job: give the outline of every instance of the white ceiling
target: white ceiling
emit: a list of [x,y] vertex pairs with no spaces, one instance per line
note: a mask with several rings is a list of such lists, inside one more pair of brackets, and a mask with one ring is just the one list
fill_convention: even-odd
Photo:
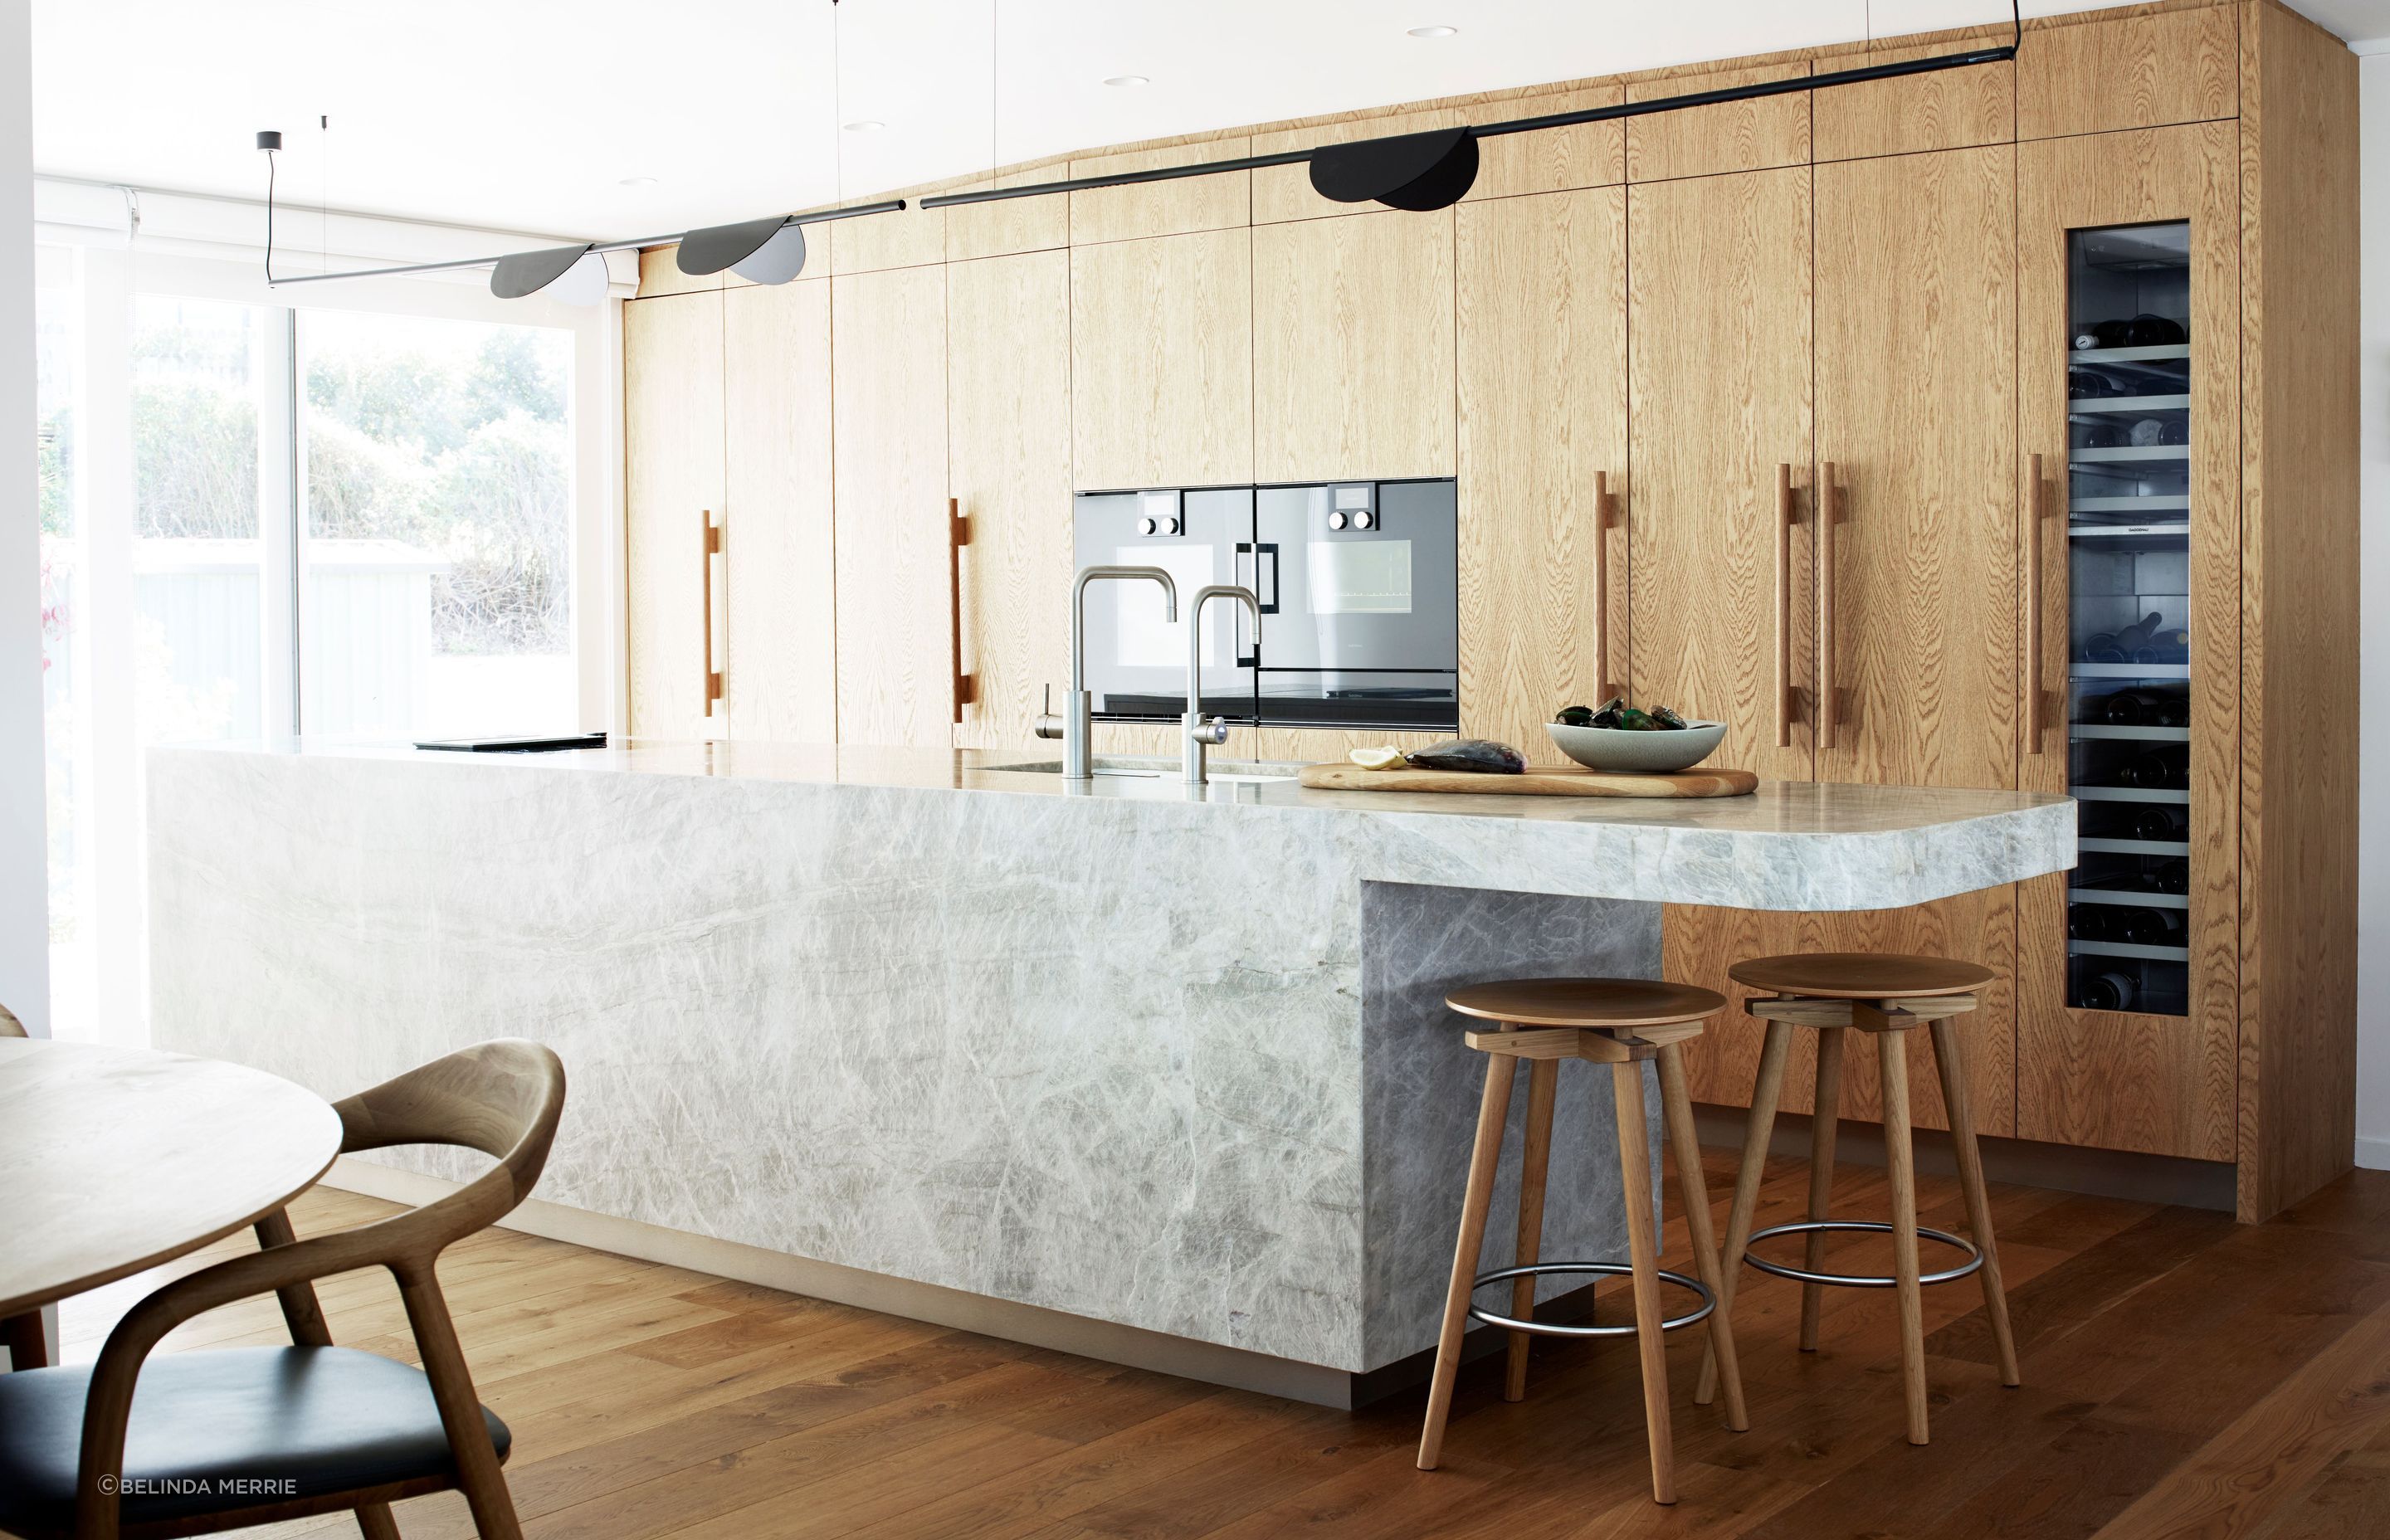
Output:
[[[817,205],[850,197],[1073,148],[1446,95],[1985,21],[2006,12],[1998,0],[846,0],[836,7],[842,83],[833,97],[831,0],[34,0],[35,162],[42,173],[257,198],[264,185],[253,131],[282,129],[281,193],[310,204],[572,237],[621,238]],[[2390,37],[2390,0],[2292,0],[2353,42]],[[2096,7],[2121,0],[2030,0],[2027,16]],[[1440,22],[1458,34],[1427,42],[1406,31]],[[1144,88],[1106,87],[1107,76],[1149,75]],[[878,133],[839,132],[842,120],[884,122]]]

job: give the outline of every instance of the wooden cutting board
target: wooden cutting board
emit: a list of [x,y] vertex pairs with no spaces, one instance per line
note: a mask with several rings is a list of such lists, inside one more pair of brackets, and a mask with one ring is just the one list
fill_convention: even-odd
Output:
[[1645,798],[1707,798],[1750,794],[1757,789],[1758,777],[1752,772],[1731,769],[1701,769],[1666,774],[1598,772],[1574,765],[1531,766],[1521,776],[1417,769],[1368,770],[1345,763],[1312,764],[1302,769],[1299,782],[1306,788],[1344,790]]

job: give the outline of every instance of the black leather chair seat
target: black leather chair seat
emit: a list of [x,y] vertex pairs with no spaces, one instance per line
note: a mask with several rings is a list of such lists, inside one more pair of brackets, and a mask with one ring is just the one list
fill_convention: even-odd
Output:
[[[141,1367],[128,1425],[122,1517],[125,1525],[182,1519],[437,1476],[454,1477],[455,1465],[429,1381],[418,1368],[374,1354],[334,1346],[194,1351],[153,1355]],[[0,1374],[0,1531],[32,1535],[71,1531],[89,1366]],[[510,1449],[510,1431],[484,1407],[483,1418],[501,1460]]]

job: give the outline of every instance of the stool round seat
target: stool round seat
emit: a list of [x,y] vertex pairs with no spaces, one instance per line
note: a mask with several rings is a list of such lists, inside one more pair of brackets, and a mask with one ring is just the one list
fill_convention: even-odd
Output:
[[1921,956],[1823,953],[1761,957],[1736,962],[1728,969],[1729,978],[1745,987],[1794,996],[1844,999],[1881,999],[1973,993],[1997,978],[1992,969],[1972,962]]
[[1669,1025],[1704,1020],[1725,1009],[1727,1002],[1721,995],[1704,988],[1653,980],[1615,978],[1553,978],[1494,982],[1465,986],[1446,995],[1446,1006],[1463,1015],[1520,1025],[1596,1029]]

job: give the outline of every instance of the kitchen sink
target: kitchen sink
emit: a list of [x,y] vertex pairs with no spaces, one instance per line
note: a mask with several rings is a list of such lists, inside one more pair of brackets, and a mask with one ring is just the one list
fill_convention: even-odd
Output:
[[[1122,760],[1099,760],[1093,768],[1092,775],[1099,778],[1178,779],[1182,770],[1175,761],[1125,759]],[[1300,766],[1263,764],[1249,764],[1224,769],[1216,761],[1208,773],[1212,783],[1272,783],[1296,780]],[[1062,765],[1060,760],[984,766],[985,770],[996,773],[1061,774]]]

